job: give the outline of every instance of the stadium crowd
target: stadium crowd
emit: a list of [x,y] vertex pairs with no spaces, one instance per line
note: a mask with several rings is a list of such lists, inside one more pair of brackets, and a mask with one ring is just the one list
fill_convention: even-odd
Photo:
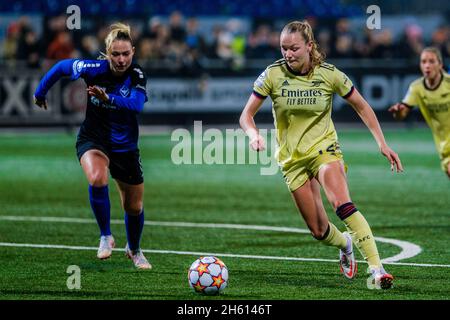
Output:
[[[252,19],[248,31],[239,18],[231,18],[223,23],[218,23],[207,29],[199,27],[199,17],[185,17],[180,11],[174,11],[167,17],[154,16],[146,20],[136,19],[128,22],[132,27],[134,41],[136,48],[136,58],[141,65],[151,68],[164,68],[167,72],[181,73],[194,76],[212,67],[230,68],[236,70],[249,61],[261,59],[274,60],[280,58],[279,39],[279,27],[273,21]],[[68,30],[66,26],[67,15],[45,17],[40,36],[34,29],[27,16],[22,16],[8,25],[5,37],[0,45],[0,60],[11,66],[23,64],[30,68],[44,68],[56,60],[79,57],[96,59],[104,48],[104,39],[108,32],[108,23],[93,20],[80,30]],[[440,49],[445,59],[450,57],[450,25],[440,25],[429,35],[425,35],[423,30],[418,24],[410,23],[403,29],[401,37],[394,37],[393,30],[386,28],[371,31],[366,28],[361,32],[352,28],[349,18],[340,18],[324,21],[311,16],[306,18],[316,31],[316,39],[321,49],[328,58],[412,59],[416,61],[421,51],[425,46],[432,45]]]

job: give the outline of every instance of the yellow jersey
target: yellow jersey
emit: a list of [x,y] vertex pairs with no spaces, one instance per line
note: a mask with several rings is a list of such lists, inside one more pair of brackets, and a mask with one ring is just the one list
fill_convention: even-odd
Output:
[[266,68],[254,83],[253,91],[256,96],[263,98],[270,96],[272,103],[272,110],[277,136],[278,148],[276,154],[277,159],[280,166],[285,166],[320,146],[337,142],[337,136],[334,125],[331,119],[333,94],[337,93],[344,98],[351,95],[353,88],[352,81],[342,72],[333,65],[326,63],[322,63],[315,67],[309,74],[298,74],[289,67],[284,59],[280,59]]
[[442,159],[450,156],[450,75],[446,73],[442,73],[441,81],[435,89],[428,88],[423,77],[413,81],[410,85],[406,95],[401,102],[411,108],[414,106],[418,106],[425,120],[432,132],[436,147]]

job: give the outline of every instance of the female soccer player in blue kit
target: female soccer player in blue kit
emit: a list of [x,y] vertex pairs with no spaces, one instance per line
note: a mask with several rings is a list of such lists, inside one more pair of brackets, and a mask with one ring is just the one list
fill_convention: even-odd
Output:
[[138,146],[138,130],[137,115],[142,109],[147,100],[146,91],[146,76],[138,65],[131,62],[135,51],[130,34],[130,27],[120,23],[111,25],[111,30],[106,39],[106,60],[87,60],[69,59],[60,61],[42,78],[35,92],[35,104],[42,108],[47,109],[46,95],[50,88],[63,76],[70,76],[72,80],[83,78],[87,85],[88,100],[85,119],[80,128],[76,144],[78,158],[89,183],[89,199],[101,233],[99,248],[97,254],[98,259],[106,259],[110,257],[115,244],[110,228],[110,204],[108,188],[109,171],[117,184],[125,214],[125,222],[127,237],[126,254],[138,269],[151,269],[151,265],[140,250],[140,241],[144,223],[143,195],[144,191],[143,174]]

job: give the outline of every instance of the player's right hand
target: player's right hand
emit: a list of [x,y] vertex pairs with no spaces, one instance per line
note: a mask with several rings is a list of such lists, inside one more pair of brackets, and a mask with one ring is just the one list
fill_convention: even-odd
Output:
[[48,107],[47,102],[44,98],[44,100],[37,99],[34,95],[33,97],[34,99],[34,104],[41,108],[45,109],[46,111]]
[[399,120],[401,120],[407,115],[404,113],[408,112],[408,108],[402,103],[397,103],[389,108],[388,111],[389,112],[393,114],[394,119]]
[[382,146],[380,146],[380,152],[387,158],[391,165],[391,171],[394,172],[394,170],[398,173],[403,172],[404,170],[400,159],[397,153],[393,151],[390,147],[385,144]]
[[261,135],[257,134],[251,141],[250,139],[250,145],[253,150],[257,151],[261,151],[265,150],[265,141],[263,137]]

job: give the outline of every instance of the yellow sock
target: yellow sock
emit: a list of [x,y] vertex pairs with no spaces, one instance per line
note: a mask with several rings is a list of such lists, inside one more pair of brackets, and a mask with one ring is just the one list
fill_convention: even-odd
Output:
[[346,249],[347,245],[347,238],[337,229],[335,225],[330,222],[329,223],[329,231],[327,236],[324,239],[318,240],[322,243],[329,246],[334,246],[339,248],[340,249]]
[[377,268],[381,266],[381,263],[377,247],[370,227],[363,215],[358,211],[356,211],[347,218],[343,220],[352,238],[354,244],[355,244],[370,267],[375,267]]

